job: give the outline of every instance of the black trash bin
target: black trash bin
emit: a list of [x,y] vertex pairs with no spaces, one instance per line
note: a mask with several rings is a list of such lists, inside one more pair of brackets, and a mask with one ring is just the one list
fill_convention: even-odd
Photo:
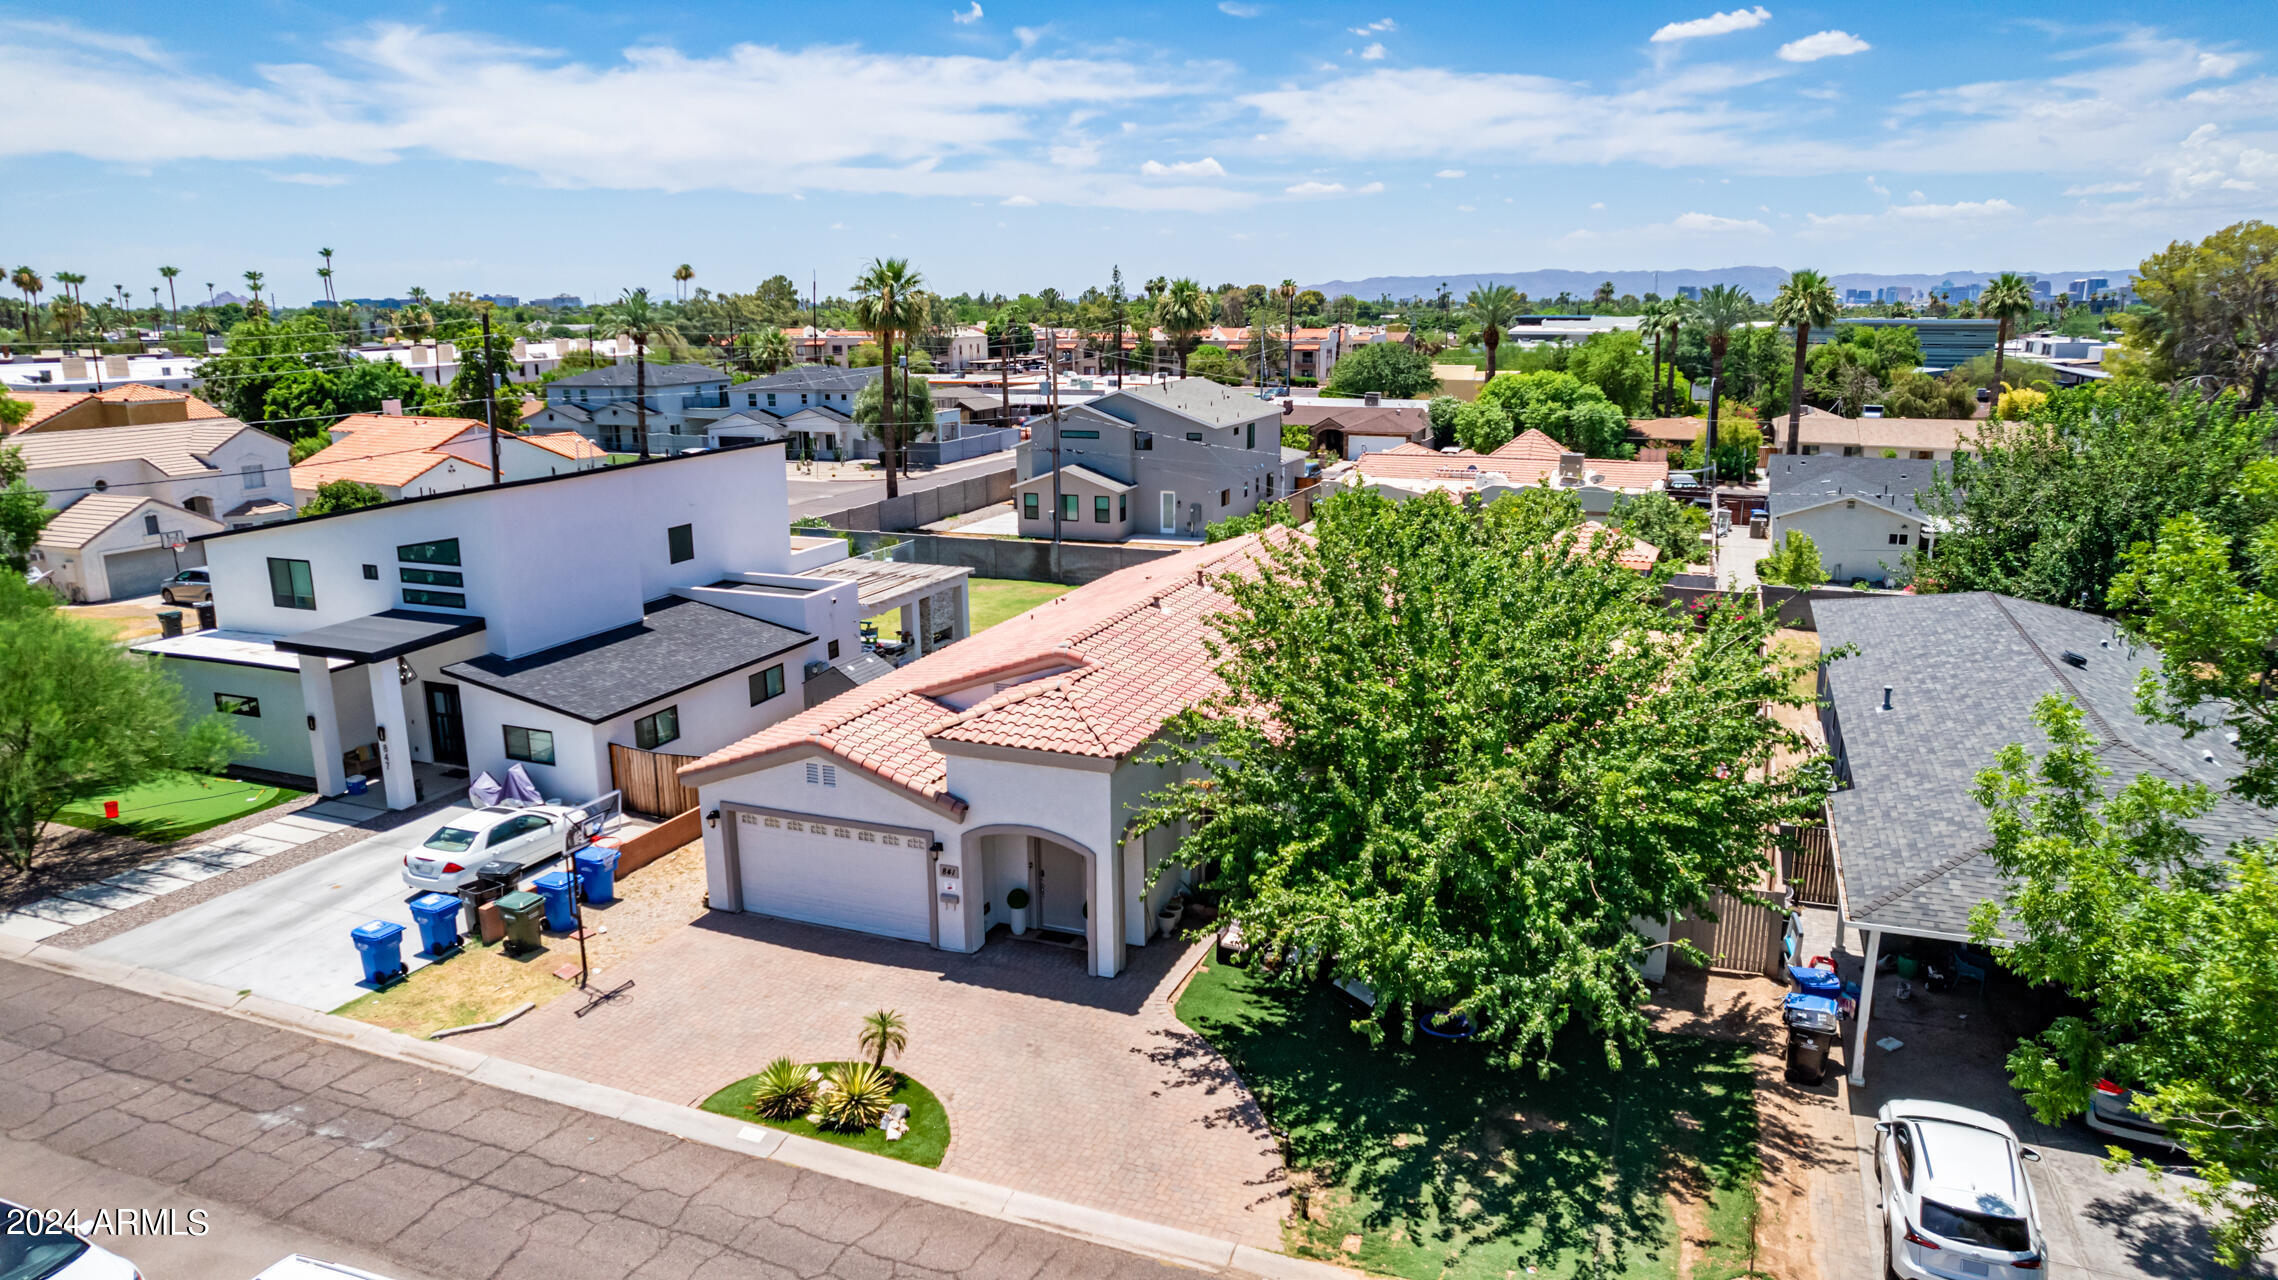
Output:
[[1791,1004],[1784,1012],[1788,1035],[1786,1050],[1786,1076],[1790,1082],[1816,1086],[1824,1081],[1830,1052],[1840,1032],[1840,1020],[1834,1012]]

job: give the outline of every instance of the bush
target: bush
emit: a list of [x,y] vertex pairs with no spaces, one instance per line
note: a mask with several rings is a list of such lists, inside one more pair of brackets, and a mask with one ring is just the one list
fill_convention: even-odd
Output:
[[844,1132],[859,1132],[878,1125],[893,1102],[894,1080],[892,1073],[866,1062],[841,1064],[827,1079],[829,1087],[819,1091],[815,1104],[820,1126]]
[[808,1076],[808,1068],[786,1057],[780,1057],[767,1064],[757,1079],[752,1098],[752,1109],[761,1116],[774,1119],[790,1119],[806,1114],[815,1103],[816,1085]]

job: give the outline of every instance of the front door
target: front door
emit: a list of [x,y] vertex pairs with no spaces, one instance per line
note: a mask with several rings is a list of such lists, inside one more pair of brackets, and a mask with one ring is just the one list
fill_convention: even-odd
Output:
[[1086,933],[1087,911],[1086,863],[1081,854],[1049,840],[1039,840],[1037,845],[1036,872],[1038,919],[1043,928],[1078,935]]
[[1177,514],[1178,502],[1176,492],[1165,489],[1160,496],[1160,533],[1166,536],[1175,535],[1177,531]]
[[438,764],[466,766],[467,756],[459,691],[456,685],[427,682],[425,688],[433,760]]

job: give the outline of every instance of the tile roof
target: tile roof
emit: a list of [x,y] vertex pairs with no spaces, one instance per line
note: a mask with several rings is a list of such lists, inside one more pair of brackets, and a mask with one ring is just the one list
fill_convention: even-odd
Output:
[[190,419],[218,418],[227,416],[220,409],[192,394],[135,383],[125,383],[93,393],[96,399],[104,403],[120,403],[158,401],[184,401],[186,409],[186,417]]
[[90,398],[92,393],[75,391],[35,391],[6,388],[0,390],[10,398],[28,403],[32,406],[31,411],[17,430],[27,430]]
[[[1973,907],[2002,893],[2000,876],[1983,851],[1991,840],[1984,810],[1971,798],[1975,777],[2010,742],[2045,750],[2046,740],[2029,717],[2039,698],[2060,694],[2085,707],[2112,789],[2145,772],[2222,791],[2244,761],[2217,731],[2185,740],[2179,730],[2148,722],[2135,711],[2136,676],[2157,662],[2156,652],[2127,645],[2103,617],[1988,593],[1926,596],[1880,595],[1814,601],[1814,615],[1824,650],[1851,644],[1856,653],[1826,665],[1833,747],[1847,767],[1850,784],[1828,800],[1848,918],[1902,931],[1964,936]],[[2207,816],[2186,824],[2219,849],[2235,838],[2270,836],[2278,817],[2223,796]],[[1891,711],[1880,711],[1883,687],[1891,687]],[[2086,656],[2085,667],[2064,661],[2066,651]]]
[[576,431],[522,433],[512,437],[523,442],[572,459],[606,458],[608,452]]
[[[775,755],[812,750],[827,753],[956,814],[966,805],[948,790],[948,762],[935,742],[1015,748],[1114,759],[1138,749],[1169,717],[1221,688],[1212,660],[1199,641],[1228,600],[1204,576],[1247,567],[1258,546],[1258,534],[1189,549],[1105,577],[702,758],[682,771],[684,777],[720,777],[748,771]],[[1050,674],[1005,688],[960,713],[941,697],[988,682],[1041,670]]]
[[1659,560],[1661,553],[1653,544],[1637,539],[1598,521],[1585,521],[1575,527],[1577,536],[1571,554],[1578,556],[1604,549],[1612,550],[1617,565],[1642,572],[1651,570]]
[[[1883,449],[1948,451],[1965,446],[1986,423],[1976,419],[1907,418],[1891,417],[1853,419],[1812,407],[1805,408],[1798,425],[1799,442],[1824,448],[1854,446],[1878,452]],[[1786,427],[1784,420],[1772,424],[1784,443]],[[1767,441],[1773,438],[1773,430],[1766,430]]]
[[1857,457],[1774,454],[1765,469],[1769,512],[1776,516],[1824,504],[1838,497],[1863,497],[1910,517],[1921,517],[1916,495],[1930,486],[1934,475],[1950,469],[1951,462]]
[[[293,489],[311,492],[327,482],[346,480],[398,488],[453,456],[439,451],[443,444],[464,432],[484,425],[474,419],[361,414],[347,417],[333,427],[335,434],[348,434],[291,468]],[[459,460],[487,472],[486,464]]]
[[33,470],[61,466],[143,461],[168,477],[208,476],[216,470],[204,461],[206,455],[241,433],[257,430],[237,420],[224,417],[142,425],[28,433],[10,436],[11,445],[21,450],[26,465]]
[[755,665],[814,641],[812,635],[684,597],[672,596],[647,603],[643,620],[513,659],[487,654],[444,667],[444,673],[531,704],[558,710],[590,723],[599,723],[716,678]]
[[[709,382],[728,382],[732,376],[720,369],[694,364],[668,364],[648,363],[645,374],[646,387],[655,388]],[[633,388],[636,384],[637,366],[629,362],[558,379],[551,385],[574,388]]]
[[219,419],[227,416],[218,408],[195,395],[134,383],[125,383],[96,392],[80,391],[41,391],[9,390],[11,398],[27,401],[34,407],[18,430],[31,430],[85,403],[118,404],[149,402],[182,402],[185,420]]
[[178,518],[166,519],[162,523],[189,533],[206,532],[223,527],[219,522],[150,497],[108,493],[90,493],[78,499],[56,514],[43,529],[37,540],[40,545],[67,548],[83,547],[104,532],[147,505]]
[[[1353,464],[1360,475],[1367,480],[1422,481],[1469,484],[1483,474],[1501,474],[1519,486],[1531,486],[1555,480],[1563,448],[1541,431],[1530,429],[1485,456],[1468,450],[1441,452],[1414,442],[1364,454]],[[1666,484],[1668,469],[1665,461],[1584,459],[1584,474],[1602,476],[1605,487],[1634,491],[1649,490]]]

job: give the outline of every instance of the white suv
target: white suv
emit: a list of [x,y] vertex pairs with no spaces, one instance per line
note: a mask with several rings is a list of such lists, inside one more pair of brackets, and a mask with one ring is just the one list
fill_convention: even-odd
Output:
[[1944,1103],[1894,1099],[1878,1111],[1876,1166],[1886,1229],[1890,1273],[1910,1280],[1980,1280],[2042,1269],[2045,1250],[2024,1165],[2041,1157],[2021,1144],[2007,1124],[1984,1113]]
[[513,806],[493,805],[450,819],[404,858],[403,881],[412,890],[455,893],[473,879],[476,866],[494,860],[507,860],[526,868],[564,853],[575,819],[570,811],[554,805]]

